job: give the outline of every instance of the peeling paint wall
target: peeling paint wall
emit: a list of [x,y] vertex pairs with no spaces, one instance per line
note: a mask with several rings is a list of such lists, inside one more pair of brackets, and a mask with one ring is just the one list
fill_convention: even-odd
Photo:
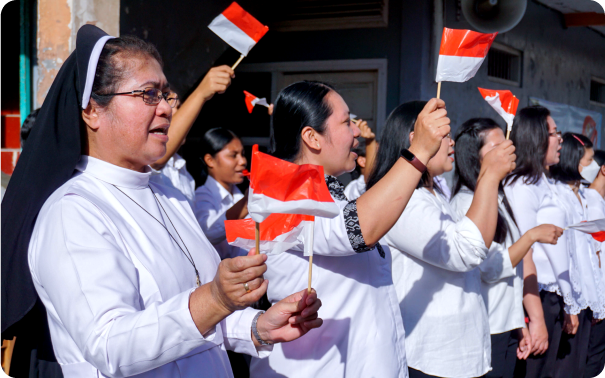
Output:
[[40,107],[61,66],[75,47],[76,35],[79,28],[86,23],[93,24],[101,28],[111,35],[119,36],[119,12],[120,0],[38,0],[37,50],[38,64],[37,80],[35,84],[36,90],[35,107]]

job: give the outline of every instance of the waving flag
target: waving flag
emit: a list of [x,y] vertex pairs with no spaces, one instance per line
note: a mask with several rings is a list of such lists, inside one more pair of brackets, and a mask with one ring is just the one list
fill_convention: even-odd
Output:
[[514,96],[510,90],[494,90],[478,88],[482,96],[493,109],[506,121],[508,130],[511,130],[513,122],[519,103],[519,99]]
[[262,105],[268,108],[269,108],[269,105],[266,99],[267,98],[259,98],[248,92],[244,90],[245,98],[245,102],[249,113],[252,113],[254,106],[258,104],[258,105]]
[[578,223],[574,225],[568,226],[567,229],[572,229],[589,234],[596,240],[600,242],[605,242],[605,219],[597,219],[599,220],[586,221]]
[[252,219],[257,222],[263,222],[271,213],[292,214],[301,214],[332,218],[339,214],[340,210],[332,198],[325,182],[323,167],[309,164],[297,165],[271,156],[258,151],[258,147],[256,144],[253,148],[248,201],[248,210]]
[[254,46],[268,31],[268,27],[261,23],[248,13],[234,1],[230,6],[212,21],[208,27],[222,39],[245,57]]
[[485,34],[476,32],[469,30],[461,30],[444,28],[443,32],[438,61],[436,78],[436,82],[448,81],[457,82],[464,82],[474,77],[486,56],[497,34],[498,33]]
[[[260,242],[259,244],[260,252],[266,253],[277,254],[289,250],[296,250],[303,251],[302,247],[306,239],[307,229],[313,227],[314,216],[294,214],[272,214],[260,224]],[[255,246],[255,223],[253,219],[244,219],[242,220],[229,220],[225,221],[225,226],[227,241],[230,244],[244,249],[249,250]]]

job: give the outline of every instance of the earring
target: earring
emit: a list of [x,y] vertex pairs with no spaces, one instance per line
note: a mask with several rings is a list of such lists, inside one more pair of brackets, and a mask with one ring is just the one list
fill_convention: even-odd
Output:
[[317,143],[317,147],[319,150],[320,146],[319,143]]

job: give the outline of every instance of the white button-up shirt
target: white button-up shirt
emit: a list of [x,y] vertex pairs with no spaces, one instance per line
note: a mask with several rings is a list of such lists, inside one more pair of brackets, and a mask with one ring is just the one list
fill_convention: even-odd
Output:
[[485,260],[488,252],[479,229],[468,217],[458,219],[449,204],[441,194],[434,195],[425,188],[415,190],[400,218],[383,239],[389,245],[393,258],[393,279],[397,292],[406,335],[405,341],[407,360],[410,367],[430,375],[461,378],[482,376],[490,370],[491,358],[491,346],[488,316],[481,292],[481,277],[477,267]]
[[366,190],[366,184],[364,175],[360,175],[357,179],[351,181],[345,188],[344,193],[348,200],[354,200],[360,197]]
[[195,215],[203,231],[208,239],[216,249],[221,259],[230,258],[247,254],[246,250],[227,244],[224,222],[226,220],[226,212],[234,205],[244,197],[241,191],[235,186],[233,186],[233,195],[228,191],[212,177],[208,176],[204,185],[199,187],[195,192],[195,202],[194,209]]
[[[512,184],[506,185],[504,189],[512,209],[521,234],[541,224],[553,224],[559,227],[564,228],[572,224],[569,215],[561,205],[562,200],[555,187],[555,183],[543,175],[536,184],[529,185],[524,182],[525,178],[521,177]],[[572,287],[572,281],[579,282],[578,272],[575,266],[571,264],[572,256],[575,252],[575,246],[570,237],[571,233],[565,231],[558,240],[557,245],[534,243],[532,257],[536,266],[539,289],[555,293],[562,297],[565,303],[564,310],[570,314],[578,314],[582,308],[577,302],[581,294]]]
[[[599,266],[599,261],[596,251],[596,244],[591,235],[579,231],[571,230],[567,230],[568,236],[574,244],[576,253],[572,255],[574,258],[572,264],[577,267],[579,281],[572,281],[575,290],[581,293],[581,297],[577,301],[582,309],[589,307],[593,312],[593,317],[597,319],[601,319],[605,318],[605,284],[601,270]],[[575,224],[588,220],[587,203],[584,189],[580,188],[577,197],[569,185],[562,183],[557,183],[556,187],[562,199],[562,203],[569,215],[569,220]]]
[[161,170],[153,170],[149,181],[161,184],[171,186],[177,189],[185,196],[191,207],[193,207],[195,194],[195,181],[186,168],[186,161],[179,154],[175,153]]
[[[315,217],[312,284],[322,299],[322,306],[318,314],[323,320],[322,327],[312,330],[302,338],[289,343],[276,345],[270,357],[262,360],[252,358],[249,376],[258,378],[273,377],[305,378],[316,377],[377,377],[408,377],[404,340],[405,335],[395,290],[392,283],[390,254],[374,248],[366,252],[360,252],[361,237],[355,203],[348,203],[343,193],[344,187],[334,188],[338,185],[333,178],[328,178],[333,198],[343,211],[338,217],[331,219]],[[267,263],[268,269],[264,276],[269,280],[268,298],[273,304],[291,293],[307,288],[309,262],[302,253],[291,250],[277,255],[270,255]]]
[[148,182],[150,174],[125,169],[91,157],[83,156],[73,177],[49,197],[38,216],[29,246],[29,265],[36,290],[46,308],[54,352],[66,378],[135,376],[140,377],[233,377],[225,349],[259,356],[251,338],[251,322],[258,311],[247,309],[233,313],[204,335],[200,334],[189,312],[189,297],[195,287],[196,278],[192,265],[162,225],[166,227],[183,248],[188,247],[199,273],[202,285],[214,279],[220,258],[203,234],[185,198],[176,190]]
[[[502,202],[504,196],[499,196],[499,208],[509,228],[509,232],[502,244],[492,242],[486,259],[478,267],[481,277],[483,299],[487,307],[489,317],[490,333],[497,334],[524,327],[523,290],[523,261],[513,268],[509,253],[509,249],[520,237],[518,229]],[[459,219],[463,218],[471,207],[474,193],[464,186],[454,197],[451,202],[451,206],[456,212]]]

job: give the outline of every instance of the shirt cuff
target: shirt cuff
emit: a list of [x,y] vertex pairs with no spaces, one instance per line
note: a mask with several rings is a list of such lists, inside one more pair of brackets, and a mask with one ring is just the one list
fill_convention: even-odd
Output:
[[368,246],[363,237],[360,227],[356,203],[357,200],[352,200],[343,209],[344,220],[349,241],[354,251],[358,253],[366,252],[372,250],[376,247],[381,257],[385,259],[385,253],[379,243],[374,246]]
[[243,353],[258,358],[267,358],[273,349],[273,345],[262,346],[256,347],[252,339],[252,322],[257,313],[261,311],[251,308],[246,308],[246,309],[235,312],[225,319],[225,343],[226,349],[239,353]]
[[185,325],[185,330],[188,334],[193,335],[199,335],[199,338],[205,341],[210,342],[216,343],[215,339],[217,334],[216,329],[216,325],[214,326],[202,336],[194,321],[191,313],[189,304],[191,295],[197,288],[192,288],[187,295],[183,295],[182,303],[181,301],[180,306],[180,310],[174,315],[183,319],[179,323]]
[[456,224],[456,230],[459,235],[468,242],[469,246],[471,246],[472,252],[474,255],[482,260],[485,260],[487,256],[488,250],[483,239],[483,237],[480,231],[473,221],[469,218],[465,216]]
[[481,263],[480,268],[482,280],[488,283],[494,283],[503,279],[514,276],[516,273],[511,261],[508,248],[504,250],[503,246],[497,243],[493,242],[486,259]]

